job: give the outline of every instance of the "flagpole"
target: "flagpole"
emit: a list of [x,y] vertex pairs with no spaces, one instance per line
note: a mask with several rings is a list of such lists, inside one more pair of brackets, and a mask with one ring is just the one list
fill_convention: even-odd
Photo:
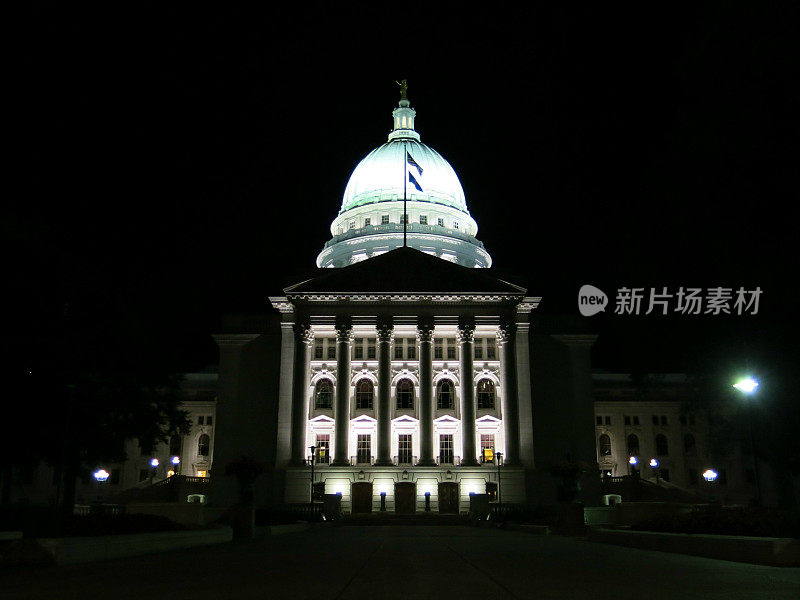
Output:
[[408,157],[407,150],[407,142],[404,142],[404,154],[403,158],[404,170],[404,209],[403,222],[404,226],[403,235],[403,246],[406,247],[407,243],[407,214],[406,210],[407,194],[406,187],[407,189],[407,181],[408,177],[407,168]]

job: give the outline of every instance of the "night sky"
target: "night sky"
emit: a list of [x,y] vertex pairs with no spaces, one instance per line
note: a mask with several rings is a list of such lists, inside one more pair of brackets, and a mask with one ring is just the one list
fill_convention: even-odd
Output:
[[620,287],[757,287],[763,290],[758,316],[600,316],[584,319],[586,328],[600,333],[594,365],[610,370],[663,371],[753,367],[785,388],[796,365],[798,105],[797,11],[790,4],[727,2],[708,7],[594,2],[592,8],[560,5],[517,9],[503,4],[397,3],[354,4],[338,2],[254,13],[219,4],[214,8],[137,4],[124,10],[35,3],[23,25],[26,40],[16,55],[24,82],[11,93],[20,100],[19,112],[8,116],[25,132],[15,153],[24,183],[12,193],[3,226],[18,327],[33,332],[46,328],[63,313],[102,314],[108,327],[116,327],[134,313],[147,321],[153,345],[173,345],[188,371],[216,361],[212,339],[223,313],[266,311],[265,297],[307,276],[324,244],[351,171],[368,152],[385,141],[398,97],[396,79],[406,78],[422,141],[440,152],[455,168],[498,274],[542,296],[541,312],[577,316],[577,290],[589,282],[611,295]]

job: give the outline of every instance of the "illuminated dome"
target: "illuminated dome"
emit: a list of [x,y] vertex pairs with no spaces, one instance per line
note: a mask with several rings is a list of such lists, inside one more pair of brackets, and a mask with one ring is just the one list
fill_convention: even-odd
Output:
[[[468,210],[460,181],[450,164],[437,152],[420,141],[420,136],[414,129],[415,110],[411,108],[402,86],[400,102],[393,112],[394,127],[387,142],[369,153],[355,168],[346,187],[339,213],[330,226],[332,237],[317,258],[318,267],[342,267],[392,250],[405,245],[468,267],[491,267],[491,258],[476,237],[478,227]],[[409,217],[404,235],[403,214]]]

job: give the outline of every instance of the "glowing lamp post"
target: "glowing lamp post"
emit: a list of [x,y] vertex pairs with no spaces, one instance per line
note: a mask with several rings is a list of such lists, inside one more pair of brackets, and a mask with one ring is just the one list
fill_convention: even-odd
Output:
[[149,463],[151,468],[150,477],[150,482],[152,486],[153,482],[158,467],[160,463],[158,458],[152,458]]
[[498,520],[500,520],[502,512],[501,490],[500,473],[501,473],[500,469],[503,457],[503,453],[499,452],[494,454],[497,466],[497,488],[498,510]]
[[[753,416],[751,413],[747,419],[750,444],[751,455],[753,462],[753,469],[756,486],[756,504],[760,506],[762,503],[762,498],[759,473],[758,468],[758,461],[755,452],[755,448],[752,427]],[[753,395],[759,386],[759,382],[753,377],[748,376],[743,378],[733,385],[734,388],[747,396]],[[749,410],[752,412],[752,408]]]
[[659,471],[659,463],[657,459],[655,458],[651,458],[649,465],[654,472],[655,474],[656,480],[656,484],[660,486]]
[[636,470],[636,467],[638,463],[638,460],[636,456],[630,456],[628,461],[629,467],[629,475],[633,476]]
[[703,472],[702,476],[708,484],[709,488],[709,500],[713,502],[714,500],[713,489],[713,482],[718,478],[718,473],[714,470],[710,468]]
[[313,522],[314,496],[314,472],[315,454],[316,446],[312,445],[310,448],[310,462],[311,470],[310,503],[310,509],[309,520]]
[[99,483],[103,483],[107,481],[110,476],[109,472],[101,468],[94,472],[93,475],[94,479]]

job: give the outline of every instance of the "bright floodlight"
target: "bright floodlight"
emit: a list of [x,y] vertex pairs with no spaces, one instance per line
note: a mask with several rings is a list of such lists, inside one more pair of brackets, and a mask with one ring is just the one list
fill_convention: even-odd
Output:
[[745,377],[732,386],[742,392],[748,394],[753,393],[759,385],[758,381],[751,377]]
[[634,456],[631,456],[629,459],[629,464],[631,465],[635,465],[638,463],[638,459]]
[[649,465],[653,468],[657,468],[659,463],[658,463],[657,459],[653,458],[652,458],[649,463]]
[[180,457],[178,456],[173,456],[171,460],[172,464],[176,465],[180,463]]
[[104,469],[100,469],[93,473],[94,478],[99,482],[103,482],[107,480],[110,476],[109,472]]
[[155,468],[159,466],[159,461],[157,458],[153,458],[150,462],[151,467]]
[[708,469],[702,474],[705,480],[709,482],[713,482],[718,476],[718,473],[712,469]]

